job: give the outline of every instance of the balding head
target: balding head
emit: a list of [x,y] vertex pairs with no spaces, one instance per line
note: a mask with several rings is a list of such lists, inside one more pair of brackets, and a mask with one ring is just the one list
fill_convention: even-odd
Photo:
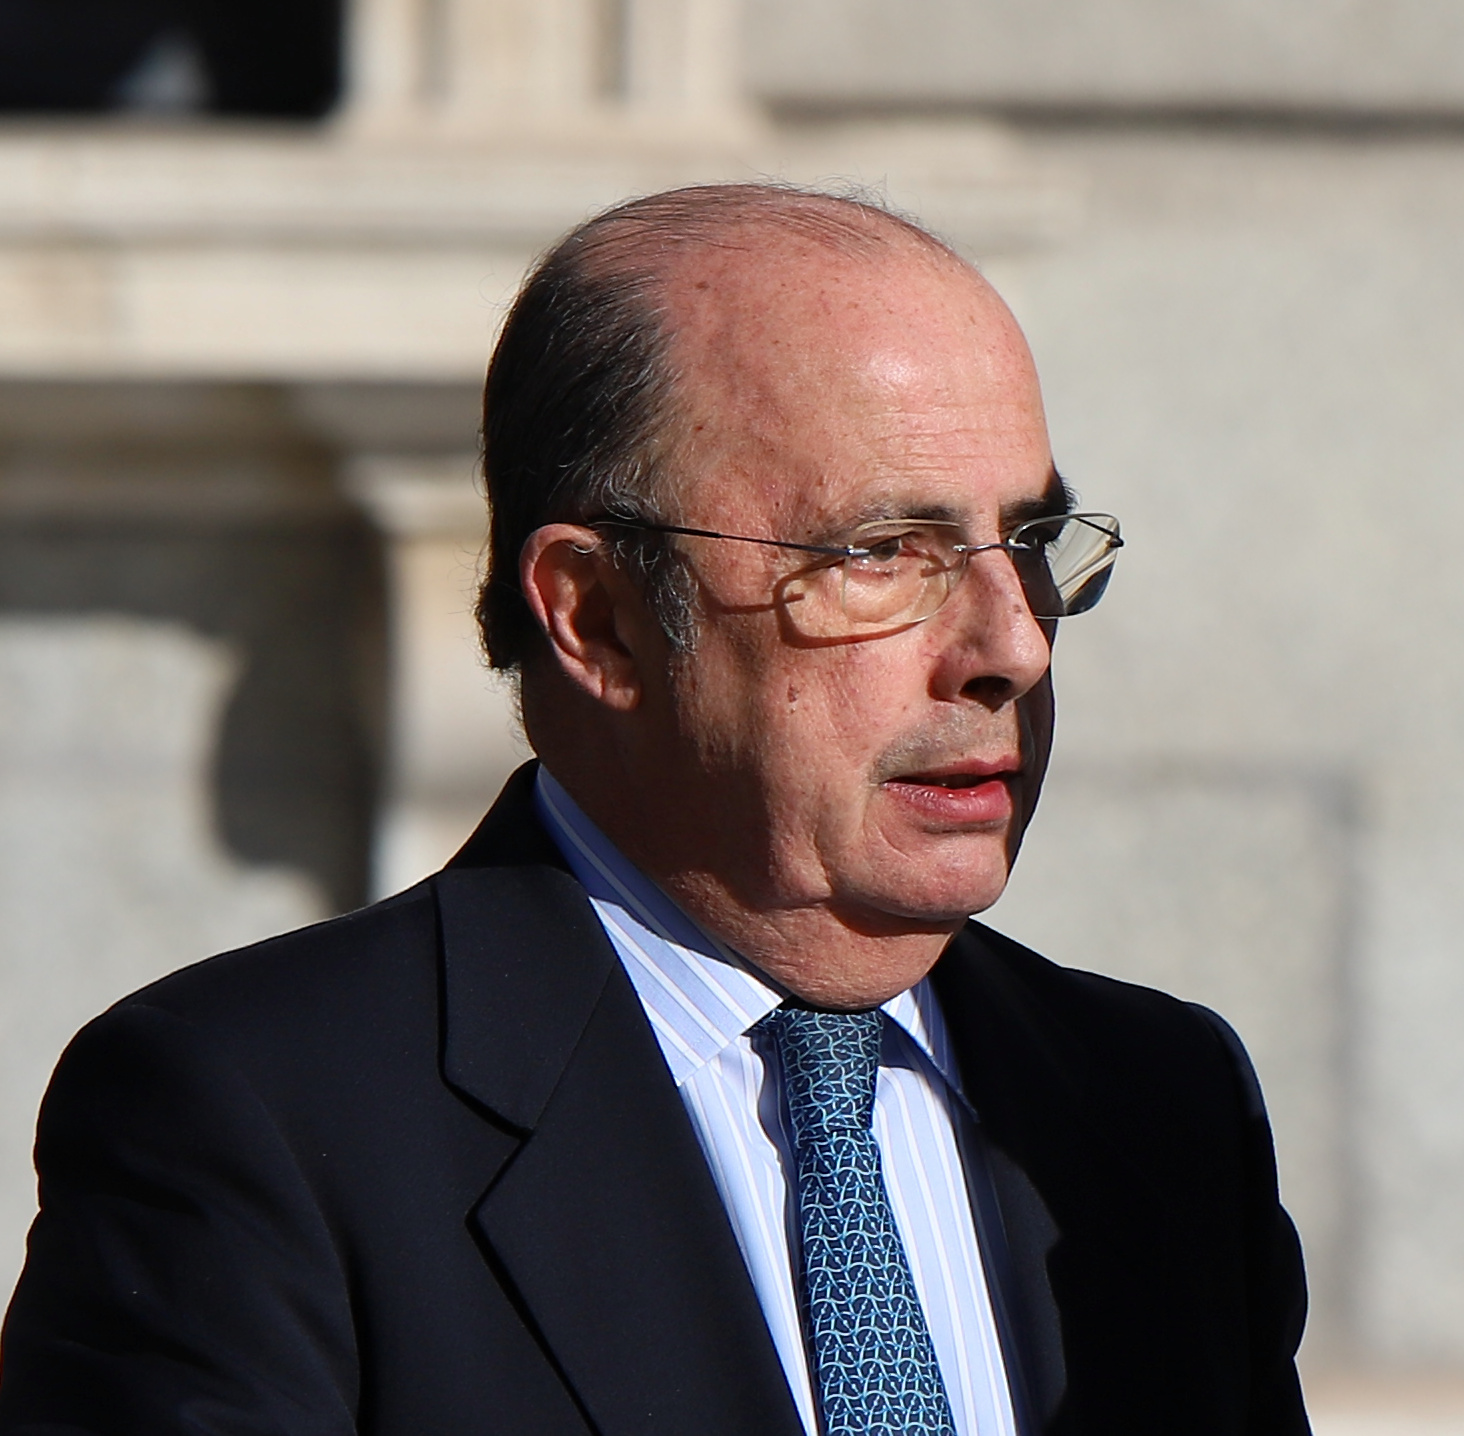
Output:
[[[490,368],[485,396],[485,468],[493,523],[489,569],[477,607],[484,643],[494,667],[517,668],[534,649],[538,632],[518,586],[517,565],[526,536],[545,522],[616,514],[651,519],[673,516],[679,504],[673,459],[698,432],[695,393],[704,382],[715,382],[706,361],[715,358],[720,335],[751,319],[759,335],[778,316],[758,310],[768,302],[783,308],[810,273],[847,274],[886,264],[957,274],[984,290],[975,272],[931,234],[871,203],[770,185],[726,185],[687,188],[632,201],[589,221],[556,246],[528,278],[510,314]],[[688,639],[688,607],[654,537],[626,534],[619,539],[675,641]]]
[[1006,427],[1019,445],[1044,439],[1037,379],[1024,338],[1001,299],[973,268],[905,226],[874,220],[858,245],[828,245],[822,235],[762,226],[735,232],[732,241],[681,252],[660,278],[660,307],[674,385],[667,451],[674,454],[674,479],[657,494],[662,509],[694,524],[706,521],[698,491],[715,490],[720,510],[740,483],[758,486],[770,472],[782,475],[775,524],[780,533],[805,533],[833,489],[854,472],[917,484],[929,438],[920,429],[958,412],[961,426]]

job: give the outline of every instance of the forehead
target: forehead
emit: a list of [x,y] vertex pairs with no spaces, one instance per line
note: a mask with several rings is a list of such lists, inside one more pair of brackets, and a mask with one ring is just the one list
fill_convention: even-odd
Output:
[[682,501],[698,517],[776,525],[781,536],[806,535],[866,518],[923,512],[979,521],[1045,492],[1051,476],[1051,460],[1035,371],[1025,341],[1005,305],[977,274],[950,258],[902,245],[872,255],[846,256],[823,246],[772,243],[759,250],[734,246],[697,258],[672,278],[667,299],[685,430]]

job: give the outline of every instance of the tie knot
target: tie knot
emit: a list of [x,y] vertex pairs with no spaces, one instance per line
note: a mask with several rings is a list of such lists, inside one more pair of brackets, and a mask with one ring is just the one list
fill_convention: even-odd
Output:
[[882,1035],[882,1014],[878,1011],[844,1013],[778,1008],[758,1025],[769,1030],[780,1055],[786,1097],[796,1145],[836,1132],[868,1132],[871,1126]]

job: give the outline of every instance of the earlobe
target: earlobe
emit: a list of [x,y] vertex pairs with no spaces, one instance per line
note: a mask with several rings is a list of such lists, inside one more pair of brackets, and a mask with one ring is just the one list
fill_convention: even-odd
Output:
[[641,603],[638,592],[606,554],[600,536],[585,526],[553,523],[531,533],[520,556],[520,580],[525,597],[545,636],[554,660],[568,679],[597,701],[617,711],[629,712],[639,705],[643,690],[638,656],[623,635],[635,631],[625,608]]

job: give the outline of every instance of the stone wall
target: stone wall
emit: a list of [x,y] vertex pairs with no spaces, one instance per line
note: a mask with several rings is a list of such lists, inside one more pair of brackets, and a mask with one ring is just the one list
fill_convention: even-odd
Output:
[[748,0],[749,87],[770,101],[794,110],[838,104],[864,108],[938,104],[1057,108],[1077,113],[1098,108],[1245,111],[1268,114],[1364,111],[1455,113],[1464,103],[1464,11],[1448,0],[1187,0],[914,0]]

